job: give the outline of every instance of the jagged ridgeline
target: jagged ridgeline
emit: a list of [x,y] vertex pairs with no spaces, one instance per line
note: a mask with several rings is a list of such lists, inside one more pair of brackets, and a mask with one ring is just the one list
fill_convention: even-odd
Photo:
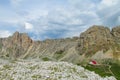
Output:
[[80,37],[76,37],[63,39],[49,39],[42,41],[33,41],[26,33],[22,33],[16,32],[11,36],[7,38],[0,38],[0,55],[2,58],[15,59],[23,58],[24,59],[32,59],[36,58],[47,61],[48,60],[62,61],[66,61],[76,63],[80,61],[84,58],[102,59],[119,59],[120,61],[120,26],[116,27],[114,27],[111,31],[109,28],[102,26],[98,26],[94,25],[87,30],[85,32],[81,33]]

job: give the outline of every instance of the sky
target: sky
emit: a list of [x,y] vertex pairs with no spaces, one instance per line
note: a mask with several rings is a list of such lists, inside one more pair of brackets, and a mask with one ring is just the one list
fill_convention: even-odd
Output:
[[0,0],[0,37],[6,37],[10,36],[16,31],[28,33],[28,34],[32,39],[37,40],[53,39],[60,38],[64,38],[68,37],[79,36],[81,32],[85,31],[87,29],[93,25],[101,25],[106,26],[111,28],[116,26],[120,25],[120,0]]

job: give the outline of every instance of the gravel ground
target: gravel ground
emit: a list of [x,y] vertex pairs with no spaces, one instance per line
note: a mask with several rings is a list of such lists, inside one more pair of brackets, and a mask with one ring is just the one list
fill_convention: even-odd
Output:
[[7,61],[1,60],[0,63],[0,80],[116,80],[115,78],[111,76],[112,77],[107,77],[107,76],[103,78],[93,72],[87,70],[80,66],[75,65],[71,63],[63,62],[50,62],[52,61],[42,62],[33,60],[27,61],[23,60],[13,61]]

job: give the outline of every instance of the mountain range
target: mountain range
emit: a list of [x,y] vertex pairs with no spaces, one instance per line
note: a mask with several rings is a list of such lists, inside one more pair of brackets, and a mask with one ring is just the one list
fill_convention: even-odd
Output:
[[28,33],[20,33],[16,31],[13,35],[8,37],[9,38],[0,38],[0,56],[1,58],[14,59],[37,59],[46,60],[61,61],[65,61],[74,63],[78,63],[82,61],[84,58],[95,59],[100,59],[98,60],[107,59],[115,59],[120,60],[120,26],[115,27],[111,29],[110,29],[107,27],[95,25],[92,26],[84,32],[79,35],[81,36],[71,38],[53,39],[47,39],[43,41],[35,41],[30,38],[27,34]]

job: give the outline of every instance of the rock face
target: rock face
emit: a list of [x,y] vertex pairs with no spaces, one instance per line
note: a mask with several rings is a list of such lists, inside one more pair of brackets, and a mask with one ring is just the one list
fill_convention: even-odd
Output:
[[31,46],[33,42],[31,38],[30,40],[30,38],[27,34],[23,33],[21,34],[18,32],[16,32],[13,34],[14,35],[7,38],[1,39],[0,43],[2,47],[1,48],[1,53],[2,55],[1,56],[11,57],[15,58],[19,57],[27,51],[30,46]]
[[25,50],[29,48],[29,47],[32,43],[33,42],[31,38],[30,40],[30,37],[25,33],[20,34],[19,32],[15,32],[12,37],[13,44],[15,44],[25,49]]
[[94,55],[97,56],[102,52],[102,53],[101,57],[105,56],[108,58],[116,58],[120,59],[120,27],[116,27],[111,30],[108,28],[107,27],[94,25],[87,30],[85,32],[81,33],[80,37],[69,38],[63,39],[57,39],[51,40],[53,39],[48,39],[44,41],[33,41],[26,33],[22,33],[16,32],[11,36],[7,38],[1,38],[0,41],[0,55],[1,57],[14,58],[39,58],[45,60],[55,60],[72,62],[75,63],[73,62],[80,61],[78,60],[82,58],[80,57],[84,55],[86,56],[93,57]]
[[116,26],[118,27],[113,28],[111,32],[116,42],[116,43],[120,43],[120,26]]
[[79,53],[81,54],[92,55],[92,52],[94,54],[96,52],[100,50],[104,49],[104,51],[106,51],[112,47],[110,46],[114,44],[114,40],[113,36],[112,36],[109,28],[102,26],[97,26],[95,25],[91,27],[86,31],[82,33],[81,32],[80,39],[80,43],[78,44],[80,44],[79,48],[81,52]]

